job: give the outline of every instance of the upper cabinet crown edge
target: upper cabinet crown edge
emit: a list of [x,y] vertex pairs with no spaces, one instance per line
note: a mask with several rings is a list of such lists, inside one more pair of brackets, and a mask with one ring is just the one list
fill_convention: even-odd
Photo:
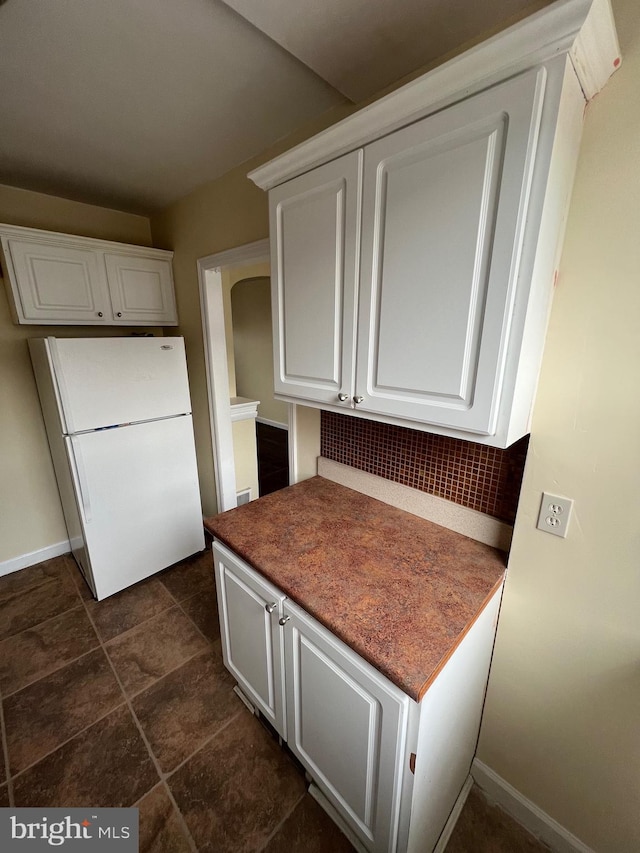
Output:
[[586,100],[591,100],[603,87],[620,64],[620,51],[610,0],[560,0],[379,99],[322,132],[248,173],[248,177],[261,189],[268,190],[315,167],[491,86],[562,53],[568,53]]

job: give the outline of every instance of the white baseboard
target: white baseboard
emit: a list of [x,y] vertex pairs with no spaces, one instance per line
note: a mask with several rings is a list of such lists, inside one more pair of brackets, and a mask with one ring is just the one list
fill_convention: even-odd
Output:
[[260,423],[288,431],[289,425],[286,423],[279,422],[261,417],[257,417],[256,420],[259,424]]
[[473,785],[473,778],[469,774],[457,798],[452,810],[435,847],[433,853],[444,853],[453,831],[466,802],[469,792]]
[[474,759],[471,770],[472,778],[490,801],[494,802],[522,826],[557,853],[594,853],[594,851],[533,803],[481,761]]
[[0,562],[0,577],[44,561],[71,552],[70,541],[66,540],[47,547]]

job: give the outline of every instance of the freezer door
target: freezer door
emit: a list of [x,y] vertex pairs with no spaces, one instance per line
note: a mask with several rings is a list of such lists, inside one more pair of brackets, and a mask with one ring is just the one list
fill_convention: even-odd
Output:
[[191,412],[184,344],[182,337],[158,337],[142,338],[120,337],[116,338],[49,338],[46,342],[49,359],[55,376],[59,401],[62,409],[65,433],[70,434],[117,424],[137,422]]
[[204,548],[203,528],[191,415],[167,419],[65,438],[89,561],[98,600],[113,594]]

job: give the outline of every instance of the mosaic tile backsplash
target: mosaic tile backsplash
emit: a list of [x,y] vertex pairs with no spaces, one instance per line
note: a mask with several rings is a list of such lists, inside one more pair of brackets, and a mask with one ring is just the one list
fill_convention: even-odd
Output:
[[449,500],[513,524],[521,486],[528,443],[528,436],[503,450],[476,443],[350,416],[322,411],[321,416],[321,456]]

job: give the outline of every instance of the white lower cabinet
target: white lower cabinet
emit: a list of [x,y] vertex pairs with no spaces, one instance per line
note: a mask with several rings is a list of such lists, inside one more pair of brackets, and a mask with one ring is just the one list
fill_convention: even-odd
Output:
[[284,602],[284,629],[288,746],[307,769],[323,794],[371,851],[396,850],[396,843],[404,756],[411,699],[291,601]]
[[362,849],[376,853],[433,853],[469,772],[476,747],[501,594],[500,587],[467,632],[418,704],[226,547],[215,540],[213,547],[224,661],[245,694],[268,719],[312,777],[321,803],[333,810]]
[[282,631],[277,621],[282,617],[284,595],[225,548],[215,545],[214,560],[224,663],[236,679],[244,693],[259,709],[282,737],[286,739],[284,708],[283,652]]

